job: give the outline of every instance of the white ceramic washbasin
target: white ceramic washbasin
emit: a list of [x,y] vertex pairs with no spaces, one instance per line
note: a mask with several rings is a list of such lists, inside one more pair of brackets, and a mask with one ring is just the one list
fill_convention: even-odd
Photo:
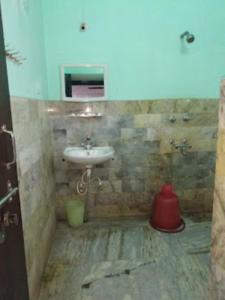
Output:
[[92,147],[92,148],[88,150],[82,147],[67,147],[64,151],[63,155],[65,159],[71,162],[79,164],[88,165],[94,165],[103,163],[113,158],[114,154],[114,150],[112,147],[108,146],[103,146],[105,147]]

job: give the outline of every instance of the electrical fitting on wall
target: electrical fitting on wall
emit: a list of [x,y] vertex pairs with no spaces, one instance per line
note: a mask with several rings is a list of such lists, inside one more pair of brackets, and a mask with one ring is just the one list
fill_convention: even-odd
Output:
[[195,40],[195,36],[191,33],[188,31],[183,32],[180,36],[180,39],[183,40],[185,40],[188,44],[189,42],[189,44],[194,42]]
[[86,32],[88,28],[88,26],[86,22],[82,22],[80,25],[80,31],[82,32]]

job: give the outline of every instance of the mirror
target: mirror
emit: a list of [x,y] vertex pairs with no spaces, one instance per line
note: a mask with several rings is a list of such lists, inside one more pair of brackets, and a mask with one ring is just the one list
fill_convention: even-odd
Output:
[[61,69],[62,83],[61,82],[62,88],[62,94],[63,100],[70,101],[98,101],[107,99],[106,76],[106,65],[62,65]]

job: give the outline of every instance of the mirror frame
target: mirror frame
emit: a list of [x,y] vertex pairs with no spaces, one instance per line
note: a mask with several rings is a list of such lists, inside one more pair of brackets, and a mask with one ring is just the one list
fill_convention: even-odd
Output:
[[[61,67],[61,89],[62,99],[63,101],[82,102],[89,102],[102,101],[106,101],[108,97],[108,74],[107,65],[103,64],[62,64]],[[75,97],[68,97],[66,96],[65,87],[65,76],[64,69],[67,67],[75,67],[94,68],[103,68],[104,76],[104,97],[89,97],[85,98]]]

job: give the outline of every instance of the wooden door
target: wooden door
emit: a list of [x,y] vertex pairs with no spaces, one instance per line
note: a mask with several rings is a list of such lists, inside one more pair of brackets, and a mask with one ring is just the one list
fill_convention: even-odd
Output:
[[24,245],[22,225],[20,203],[19,195],[17,187],[18,187],[16,164],[15,149],[11,116],[9,90],[8,86],[3,33],[1,13],[1,8],[0,11],[0,300],[29,300],[28,292],[26,266],[25,262]]

